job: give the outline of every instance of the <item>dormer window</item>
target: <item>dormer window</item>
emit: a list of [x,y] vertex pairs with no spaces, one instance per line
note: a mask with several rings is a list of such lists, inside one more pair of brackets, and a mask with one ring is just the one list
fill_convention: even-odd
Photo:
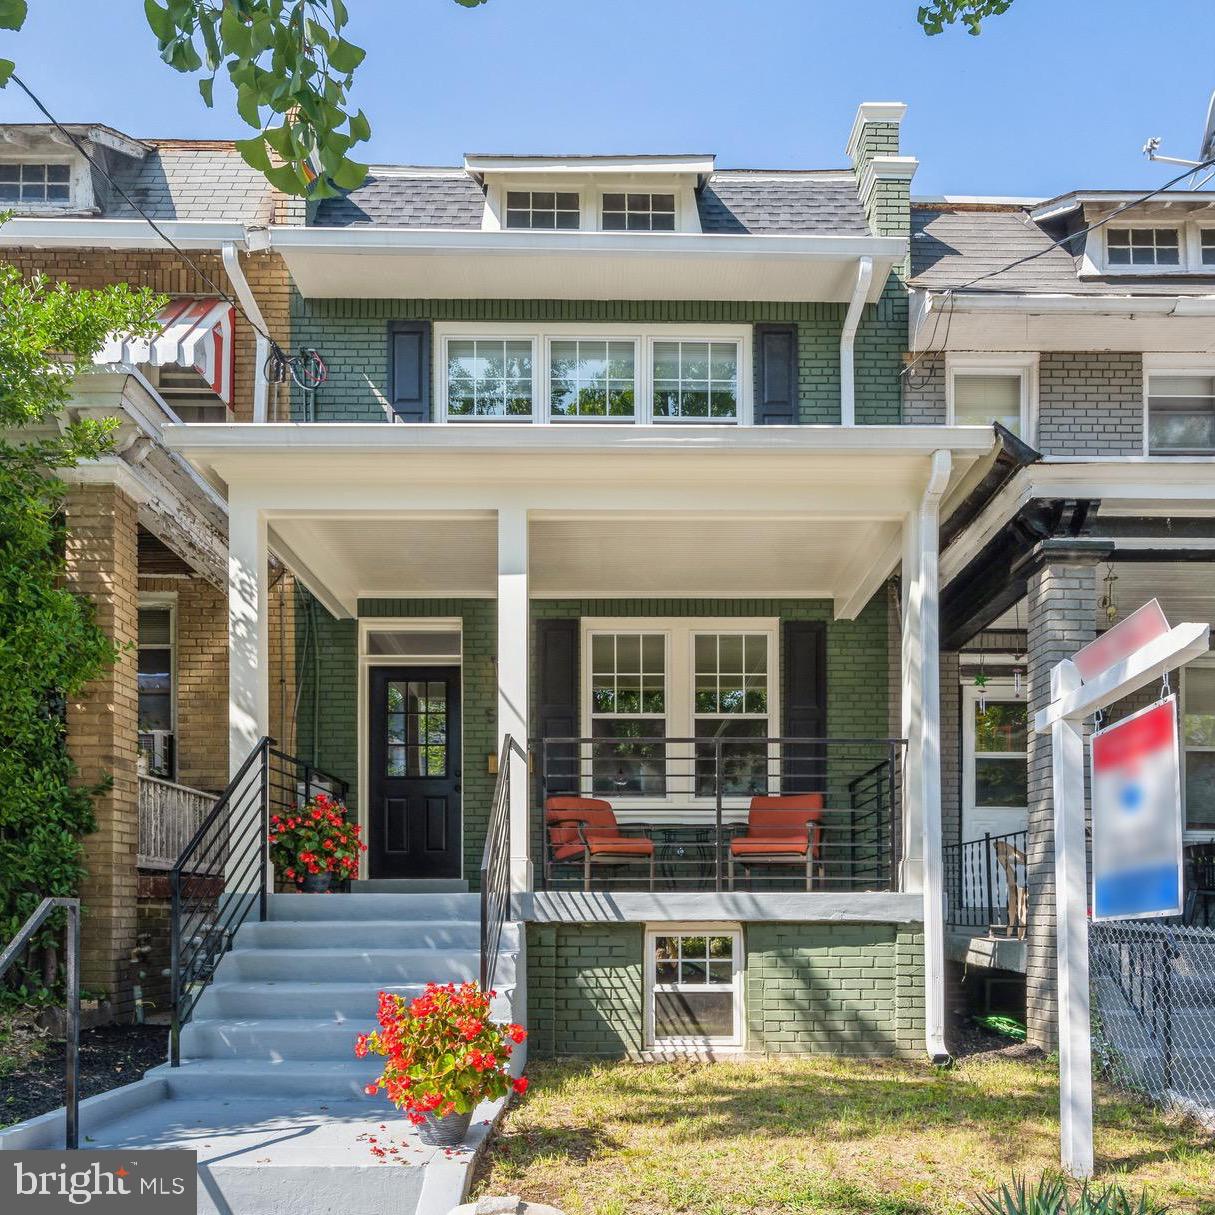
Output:
[[1180,234],[1178,229],[1170,227],[1135,227],[1131,228],[1112,228],[1107,231],[1107,258],[1109,266],[1155,266],[1176,267],[1180,265]]
[[507,191],[506,225],[507,229],[577,230],[580,225],[580,202],[578,192]]
[[67,207],[71,200],[70,167],[67,163],[28,162],[11,163],[0,163],[0,207],[10,204],[27,207]]
[[602,229],[607,231],[675,231],[675,197],[673,193],[622,193],[608,192],[603,194],[602,207]]
[[1203,228],[1201,232],[1201,261],[1204,266],[1215,266],[1215,228]]

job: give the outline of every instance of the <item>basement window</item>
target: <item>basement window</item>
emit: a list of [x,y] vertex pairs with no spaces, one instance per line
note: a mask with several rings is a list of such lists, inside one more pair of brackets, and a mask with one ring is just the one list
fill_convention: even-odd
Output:
[[1148,448],[1151,455],[1209,455],[1215,453],[1215,375],[1154,373],[1149,375],[1147,404],[1148,418]]
[[742,976],[743,948],[741,928],[707,924],[650,927],[646,932],[647,1044],[658,1049],[739,1048],[742,1044]]

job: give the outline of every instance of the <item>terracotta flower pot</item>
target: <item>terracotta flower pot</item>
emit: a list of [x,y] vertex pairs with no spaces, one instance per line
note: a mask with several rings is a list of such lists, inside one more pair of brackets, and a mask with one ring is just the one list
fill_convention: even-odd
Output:
[[329,890],[333,876],[329,871],[316,874],[309,874],[305,876],[300,884],[300,890],[304,893],[323,893]]
[[441,1147],[454,1147],[462,1144],[470,1127],[472,1116],[471,1112],[463,1114],[454,1112],[443,1117],[437,1117],[431,1113],[424,1114],[425,1121],[417,1127],[422,1144]]

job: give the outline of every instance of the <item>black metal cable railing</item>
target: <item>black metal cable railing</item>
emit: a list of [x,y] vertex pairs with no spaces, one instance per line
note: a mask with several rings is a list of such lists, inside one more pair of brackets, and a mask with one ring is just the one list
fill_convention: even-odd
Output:
[[258,742],[169,872],[171,904],[171,1012],[170,1061],[175,1067],[180,1061],[180,1029],[190,1018],[238,928],[252,914],[265,920],[271,879],[267,838],[271,813],[286,813],[322,792],[340,801],[345,799],[348,783],[276,748],[267,736]]
[[485,992],[493,990],[504,925],[509,915],[511,893],[510,868],[510,818],[512,757],[517,755],[526,765],[527,753],[510,735],[506,735],[500,753],[480,871],[480,987]]
[[996,835],[986,834],[976,839],[945,846],[942,852],[947,924],[952,927],[981,929],[985,933],[995,930],[1024,937],[1028,910],[1026,849],[1027,832],[1020,831]]
[[[540,755],[538,805],[532,816],[533,854],[544,858],[544,883],[548,889],[579,888],[679,890],[893,890],[901,832],[901,778],[905,743],[902,739],[773,737],[732,734],[684,738],[617,732],[607,737],[548,737],[537,742]],[[610,803],[612,819],[608,829],[624,839],[646,840],[653,848],[633,849],[626,843],[592,849],[590,837],[604,828],[589,823],[576,837],[577,825],[558,820],[565,811],[544,809],[552,798],[589,797]],[[792,829],[794,804],[783,799],[811,795],[810,854],[799,864],[795,858],[764,857],[764,831]],[[760,829],[755,813],[778,815]]]

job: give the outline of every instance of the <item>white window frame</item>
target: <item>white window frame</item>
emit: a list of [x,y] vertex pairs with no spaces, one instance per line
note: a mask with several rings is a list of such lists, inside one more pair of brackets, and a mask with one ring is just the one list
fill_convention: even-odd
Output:
[[640,229],[630,229],[626,228],[610,229],[604,227],[605,199],[608,194],[622,194],[626,196],[626,209],[624,213],[627,222],[627,195],[632,194],[646,195],[650,200],[649,216],[653,216],[653,196],[662,194],[671,195],[673,200],[672,228],[656,230],[668,233],[680,231],[680,190],[673,188],[666,188],[646,185],[622,186],[618,188],[603,187],[598,196],[598,219],[601,230],[606,232],[631,234],[636,235],[654,233],[654,228]]
[[1215,226],[1199,224],[1195,225],[1196,231],[1197,257],[1199,268],[1215,273],[1215,260],[1208,262],[1203,261],[1202,254],[1202,236],[1209,234],[1212,244],[1212,251],[1215,255]]
[[[1176,273],[1185,271],[1190,261],[1190,252],[1187,246],[1187,224],[1171,220],[1142,218],[1135,221],[1105,225],[1102,241],[1103,256],[1107,272],[1113,274],[1147,274]],[[1169,230],[1177,235],[1178,263],[1171,265],[1154,262],[1149,264],[1113,263],[1110,259],[1109,234],[1114,231],[1133,231],[1138,230]]]
[[[573,427],[607,423],[614,425],[673,425],[693,430],[705,426],[749,426],[753,424],[752,330],[750,326],[604,323],[509,323],[447,322],[434,325],[433,393],[435,421],[441,424],[462,425],[476,422],[512,425],[552,424]],[[635,415],[632,420],[603,418],[552,418],[551,409],[550,349],[552,340],[632,341],[636,344]],[[734,419],[657,419],[653,418],[653,345],[659,341],[677,341],[735,343],[738,350],[738,416]],[[448,345],[453,340],[530,341],[532,343],[533,389],[533,411],[530,417],[452,417],[447,413]]]
[[[1203,232],[1215,230],[1211,224],[1191,219],[1180,219],[1172,215],[1165,217],[1142,216],[1133,221],[1105,225],[1087,233],[1080,271],[1081,278],[1097,275],[1116,277],[1121,276],[1211,274],[1214,263],[1203,263],[1201,245]],[[1152,264],[1148,265],[1114,264],[1109,259],[1107,234],[1109,230],[1123,230],[1136,228],[1168,228],[1178,231],[1179,263],[1175,266]],[[1095,214],[1089,218],[1101,218]]]
[[[463,640],[463,622],[462,618],[380,617],[363,616],[358,619],[357,640],[357,694],[356,725],[359,798],[357,817],[366,838],[369,832],[369,811],[366,793],[370,774],[370,733],[369,710],[370,672],[373,667],[452,666],[461,670],[461,711],[463,715],[465,684],[462,652]],[[460,638],[460,652],[452,656],[373,655],[368,652],[367,635],[372,632],[456,632]],[[462,877],[464,870],[464,837],[467,819],[462,801],[460,850]],[[461,730],[460,772],[467,772],[466,731]],[[369,877],[369,852],[360,855],[359,878]]]
[[1186,771],[1189,751],[1209,753],[1215,751],[1215,747],[1188,747],[1185,740],[1185,722],[1187,687],[1186,675],[1190,667],[1200,667],[1207,670],[1215,669],[1215,654],[1198,659],[1182,670],[1181,679],[1179,714],[1180,714],[1178,747],[1180,763],[1180,787],[1182,802],[1182,818],[1185,843],[1201,843],[1215,840],[1215,830],[1207,828],[1198,828],[1192,829],[1188,827],[1188,809],[1186,805]]
[[[647,1050],[739,1052],[744,1048],[745,943],[741,923],[680,922],[667,924],[647,923],[645,931],[644,1002],[644,1041]],[[656,960],[654,955],[656,938],[663,936],[690,936],[729,936],[733,938],[731,991],[733,996],[734,1028],[731,1038],[684,1037],[657,1039],[655,1028]],[[720,986],[700,985],[687,985],[688,991],[723,990]],[[664,985],[664,990],[680,990],[682,984],[671,986]]]
[[1024,683],[1020,695],[1015,692],[1015,684],[1011,679],[989,678],[983,690],[968,682],[962,685],[962,796],[959,818],[959,827],[961,842],[968,840],[967,819],[986,810],[1006,810],[1012,813],[1023,811],[1028,824],[1028,804],[1025,808],[1009,806],[981,807],[976,806],[976,763],[981,758],[1007,758],[1012,752],[978,752],[977,747],[975,712],[979,700],[985,695],[988,700],[999,702],[1026,702],[1027,697]]
[[0,210],[13,210],[16,214],[63,213],[84,209],[93,205],[92,183],[87,164],[81,157],[52,151],[42,152],[34,148],[23,148],[18,151],[8,151],[0,154],[0,164],[8,165],[17,164],[67,165],[69,170],[68,197],[67,202],[0,202]]
[[[487,182],[481,229],[550,238],[554,236],[569,238],[575,229],[507,229],[506,200],[507,193],[520,191],[575,193],[579,194],[580,232],[602,232],[602,196],[607,193],[669,193],[675,196],[675,232],[701,232],[694,182],[690,182],[686,174],[643,174],[631,176],[626,174],[568,173],[550,176],[529,173],[520,175],[518,180],[495,180]],[[612,237],[623,236],[643,237],[672,234],[662,232],[615,230],[605,234]]]
[[1176,355],[1144,353],[1142,368],[1142,454],[1155,460],[1169,461],[1215,458],[1215,451],[1211,455],[1153,454],[1150,449],[1150,382],[1152,376],[1183,375],[1215,376],[1215,354],[1196,353]]
[[[584,190],[577,184],[562,185],[557,183],[504,184],[500,193],[500,223],[503,231],[530,233],[565,233],[581,230],[585,221],[587,199]],[[525,193],[532,195],[537,193],[572,194],[577,198],[579,222],[575,228],[513,228],[508,226],[508,196],[512,193]],[[536,208],[529,206],[529,212],[534,212]],[[567,208],[555,208],[555,210],[564,210]]]
[[1020,439],[1031,446],[1036,442],[1039,410],[1038,400],[1039,356],[1038,352],[984,353],[951,352],[946,354],[946,423],[951,426],[956,424],[955,395],[955,380],[958,375],[979,375],[1018,376],[1020,381]]
[[[167,610],[169,615],[170,685],[170,734],[173,740],[173,771],[171,777],[159,779],[176,780],[180,769],[178,681],[178,597],[175,591],[147,591],[138,593],[137,610]],[[147,644],[146,649],[164,649],[162,644]],[[137,692],[137,735],[146,732],[138,729],[138,696]],[[137,640],[136,651],[141,651],[146,647]]]
[[[664,635],[666,650],[666,728],[668,738],[692,738],[696,716],[694,698],[695,667],[694,646],[697,633],[734,633],[766,636],[768,644],[768,737],[780,738],[780,621],[776,618],[631,617],[627,618],[583,617],[580,622],[580,717],[582,738],[591,738],[594,729],[591,699],[591,639],[596,633],[655,633]],[[696,797],[691,793],[692,748],[668,745],[667,757],[679,773],[689,772],[683,788],[668,792],[664,799],[646,794],[636,799],[643,807],[633,812],[629,807],[632,797],[613,799],[613,805],[622,821],[650,821],[649,808],[657,804],[675,808],[687,806],[691,812],[690,822],[712,813],[714,798]],[[727,806],[746,806],[749,796],[725,799]],[[584,776],[586,793],[591,794],[590,775]]]

